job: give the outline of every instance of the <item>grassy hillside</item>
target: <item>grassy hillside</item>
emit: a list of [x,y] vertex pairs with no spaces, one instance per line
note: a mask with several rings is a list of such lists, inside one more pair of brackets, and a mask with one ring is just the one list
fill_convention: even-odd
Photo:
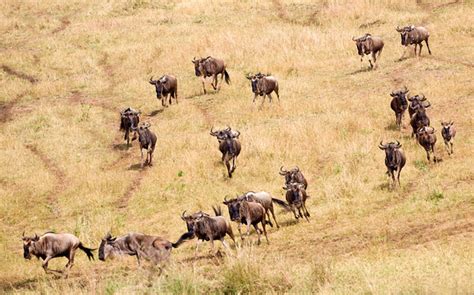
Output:
[[[473,2],[421,1],[158,1],[136,0],[108,1],[45,1],[3,1],[0,5],[0,113],[0,197],[0,291],[8,293],[225,293],[416,293],[474,293],[474,148],[474,57]],[[278,209],[277,218],[283,226],[269,231],[270,244],[253,245],[257,236],[251,235],[251,243],[233,249],[234,257],[210,256],[210,245],[205,243],[194,260],[194,240],[173,251],[171,261],[162,274],[149,266],[137,267],[134,257],[90,263],[81,251],[68,279],[45,276],[39,261],[22,259],[21,233],[33,234],[51,230],[75,233],[85,245],[97,247],[108,230],[117,236],[132,231],[160,235],[174,242],[186,229],[180,212],[211,211],[211,206],[222,202],[223,198],[250,190],[264,190],[284,199],[283,178],[277,174],[280,166],[299,166],[309,181],[311,223],[294,221],[293,216]],[[411,129],[406,114],[402,131],[396,130],[389,93],[405,84],[413,94],[422,93],[432,102],[428,114],[437,132],[436,154],[444,160],[438,164],[427,163],[424,150],[410,137]],[[154,167],[139,170],[140,154],[136,142],[127,150],[122,143],[118,112],[129,105],[140,110],[158,136]],[[201,95],[201,82],[194,75],[192,58],[211,55],[225,59],[232,82],[217,93]],[[210,127],[227,125],[241,131],[242,150],[233,179],[227,179],[215,138],[209,135]],[[431,32],[430,44],[433,55],[429,57],[425,45],[420,59],[411,55],[398,62],[403,50],[395,26],[413,24],[425,25]],[[380,140],[400,140],[407,156],[407,165],[402,172],[400,189],[389,190],[383,154],[377,147]],[[244,74],[257,71],[270,72],[279,79],[281,102],[267,103],[259,110]],[[385,45],[377,71],[368,71],[367,59],[361,64],[351,37],[368,32],[384,37]],[[178,77],[179,104],[163,109],[147,79],[171,72]],[[441,119],[454,120],[458,130],[452,158],[446,154],[439,131]],[[51,260],[51,268],[62,268],[67,260]]]

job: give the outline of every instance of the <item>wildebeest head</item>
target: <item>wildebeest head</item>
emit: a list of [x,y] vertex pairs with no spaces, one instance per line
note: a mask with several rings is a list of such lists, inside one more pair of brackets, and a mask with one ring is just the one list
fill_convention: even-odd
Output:
[[418,94],[414,96],[407,99],[410,101],[410,105],[412,109],[416,109],[419,105],[426,109],[427,108],[431,106],[430,102],[428,101],[427,100],[424,94],[418,95]]
[[120,112],[121,120],[120,130],[127,130],[128,128],[132,128],[137,127],[138,121],[139,123],[139,118],[140,112],[130,108],[128,108]]
[[305,189],[304,188],[304,185],[296,182],[290,182],[292,183],[288,183],[282,188],[284,189],[288,192],[291,192],[293,195],[293,202],[291,203],[295,204],[299,203],[303,201],[301,194],[301,190]]
[[362,56],[365,54],[369,54],[371,50],[370,48],[370,44],[372,40],[372,38],[371,34],[367,33],[366,34],[358,38],[352,37],[352,39],[355,43],[358,51],[358,54]]
[[99,260],[104,261],[107,259],[107,258],[111,253],[113,249],[113,243],[115,242],[116,238],[117,237],[112,237],[110,233],[108,233],[101,241],[101,243],[99,249]]
[[138,134],[138,138],[141,146],[146,146],[147,144],[148,139],[149,135],[149,129],[148,129],[151,125],[148,123],[143,123],[145,124],[141,124],[138,128],[132,128],[132,130],[137,132]]
[[167,81],[167,77],[166,76],[162,76],[161,78],[157,80],[153,80],[153,75],[150,79],[149,83],[153,85],[155,85],[157,97],[159,99],[162,97],[163,93],[163,92],[168,90],[165,85]]
[[24,253],[23,254],[25,259],[31,259],[31,253],[34,248],[34,244],[39,240],[39,237],[36,233],[34,237],[28,237],[24,236],[24,232],[22,237]]
[[290,170],[284,170],[282,165],[281,165],[279,174],[285,177],[285,183],[288,184],[295,182],[295,177],[298,172],[300,172],[300,170],[298,166],[295,167]]
[[219,130],[214,131],[212,126],[211,128],[210,135],[215,136],[218,140],[219,142],[224,141],[228,139],[232,139],[237,138],[240,136],[240,132],[238,131],[233,131],[228,125],[227,128]]
[[181,218],[182,220],[186,222],[186,227],[187,225],[188,232],[194,232],[197,228],[197,223],[201,221],[204,217],[209,216],[208,214],[201,211],[199,211],[191,215],[186,215],[186,210],[182,213]]
[[405,85],[404,88],[400,90],[394,91],[391,92],[390,95],[391,96],[395,98],[395,97],[399,100],[402,105],[408,105],[406,95],[409,91]]
[[246,77],[247,79],[251,81],[252,91],[254,93],[256,93],[260,95],[263,95],[263,93],[260,89],[259,91],[258,84],[259,80],[260,80],[265,77],[271,75],[269,74],[263,74],[259,72],[258,74],[252,75],[248,74]]
[[450,129],[451,127],[454,123],[453,121],[445,122],[446,121],[441,121],[441,123],[443,130],[447,133],[445,134],[449,134]]
[[398,140],[396,143],[392,142],[385,144],[381,141],[379,145],[380,149],[385,151],[386,158],[386,162],[387,162],[389,167],[396,167],[397,164],[395,152],[402,146]]
[[227,205],[231,221],[240,221],[241,217],[240,214],[240,210],[241,200],[238,199],[240,198],[236,198],[228,200],[225,197],[223,204]]
[[195,70],[195,75],[199,77],[205,74],[204,66],[203,65],[204,61],[205,61],[211,57],[209,56],[205,58],[196,59],[196,57],[193,58],[192,63],[194,64]]
[[414,25],[410,25],[412,26],[408,26],[401,28],[400,29],[398,25],[396,29],[400,34],[401,36],[401,45],[402,45],[406,46],[410,44],[409,35],[408,33],[412,31],[415,27]]
[[436,130],[432,127],[426,126],[422,126],[424,127],[419,128],[417,132],[417,136],[423,136],[428,135],[435,134]]

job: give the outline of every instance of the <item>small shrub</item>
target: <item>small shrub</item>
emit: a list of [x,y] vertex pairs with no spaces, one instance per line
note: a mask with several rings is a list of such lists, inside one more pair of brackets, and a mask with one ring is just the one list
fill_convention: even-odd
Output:
[[432,192],[431,193],[429,196],[429,200],[434,201],[436,203],[442,199],[444,199],[444,196],[442,192],[436,190]]

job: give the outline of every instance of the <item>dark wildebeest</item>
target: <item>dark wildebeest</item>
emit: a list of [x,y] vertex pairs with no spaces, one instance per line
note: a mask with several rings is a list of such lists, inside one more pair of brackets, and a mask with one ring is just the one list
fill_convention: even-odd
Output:
[[157,264],[168,259],[170,255],[173,245],[172,243],[158,236],[151,236],[138,233],[129,233],[126,235],[119,237],[112,237],[109,232],[102,240],[99,249],[99,259],[104,262],[109,256],[124,255],[136,256],[139,265],[142,258],[150,260]]
[[43,260],[42,266],[46,273],[50,273],[51,271],[60,272],[60,271],[48,269],[48,262],[52,259],[58,257],[65,257],[69,260],[66,266],[66,271],[69,271],[72,267],[74,263],[74,258],[76,251],[78,248],[85,252],[90,260],[94,258],[92,251],[96,250],[85,247],[76,236],[66,233],[62,233],[58,234],[49,232],[44,234],[40,238],[36,233],[34,237],[25,237],[24,233],[22,238],[23,242],[24,254],[24,259],[31,259],[32,255]]
[[403,116],[408,106],[408,102],[406,96],[406,95],[409,91],[405,86],[403,90],[393,91],[391,92],[390,96],[393,97],[390,104],[391,108],[395,113],[396,119],[396,123],[399,129],[401,130]]
[[[229,214],[231,221],[238,222],[238,230],[242,240],[244,239],[241,230],[241,225],[246,223],[247,227],[247,236],[249,235],[250,225],[253,225],[257,232],[258,236],[258,242],[260,245],[260,231],[258,227],[258,223],[262,223],[265,234],[266,234],[265,224],[270,222],[265,219],[266,211],[264,207],[260,202],[256,202],[253,198],[245,194],[241,196],[234,199],[228,200],[225,198],[223,203],[228,207]],[[270,218],[268,215],[268,219]],[[247,203],[244,205],[242,204]],[[268,243],[268,237],[267,240]]]
[[422,105],[425,109],[430,107],[431,105],[429,101],[428,102],[424,94],[418,95],[418,94],[414,96],[407,99],[410,101],[408,108],[408,111],[411,119],[416,112],[416,110],[418,105]]
[[[197,77],[201,77],[202,85],[204,93],[206,95],[205,82],[205,78],[213,76],[212,80],[211,85],[215,90],[220,90],[221,85],[224,78],[226,83],[229,84],[230,82],[230,78],[228,72],[226,71],[226,67],[225,62],[221,59],[214,58],[210,56],[204,58],[196,59],[195,56],[192,61],[195,67],[195,74]],[[218,80],[217,75],[221,73],[221,82],[218,86]]]
[[416,112],[415,113],[412,117],[410,123],[412,127],[412,137],[416,134],[420,128],[430,126],[430,120],[426,114],[426,110],[423,104],[418,104],[415,108]]
[[419,56],[421,55],[422,43],[424,40],[431,56],[431,51],[429,46],[428,41],[430,35],[427,29],[425,27],[410,25],[412,26],[407,26],[403,28],[400,28],[397,26],[396,30],[400,33],[401,37],[401,45],[406,46],[402,56],[399,58],[402,59],[405,55],[408,44],[409,45],[415,44],[415,55],[416,57],[417,44],[420,47],[418,55]]
[[[372,36],[371,34],[367,33],[359,38],[352,37],[352,39],[356,44],[357,49],[358,53],[361,57],[361,63],[363,60],[364,55],[368,55],[371,54],[376,68],[378,67],[377,58],[380,58],[384,45],[383,41],[380,37],[376,36]],[[369,56],[369,59],[370,68],[375,68],[371,60]]]
[[308,185],[308,184],[304,176],[300,170],[298,166],[288,171],[289,170],[283,170],[283,165],[282,167],[281,165],[279,174],[285,177],[285,186],[293,182],[299,183],[302,184],[304,189],[306,190]]
[[[152,132],[149,130],[150,124],[146,123],[147,124],[143,124],[137,128],[132,129],[138,133],[141,155],[141,166],[143,169],[144,165],[147,165],[152,166],[152,157],[155,147],[157,139],[156,135]],[[147,161],[143,162],[143,149],[147,150],[147,155],[146,160]]]
[[[217,137],[219,144],[219,149],[222,154],[222,160],[225,163],[229,177],[232,178],[232,174],[236,168],[236,159],[239,155],[241,150],[241,145],[238,139],[240,132],[238,131],[232,131],[229,126],[228,128],[221,130],[217,131],[213,131],[212,127],[210,131],[210,135]],[[232,167],[230,162],[232,159]]]
[[[406,158],[405,155],[401,149],[401,144],[397,141],[396,143],[392,142],[384,145],[381,140],[379,147],[380,149],[385,151],[385,164],[387,168],[387,175],[391,176],[392,180],[392,184],[394,185],[398,182],[399,187],[400,185],[400,174],[406,162]],[[395,180],[395,172],[397,176]]]
[[[139,122],[139,116],[140,112],[135,110],[131,108],[128,108],[120,112],[121,118],[120,130],[124,131],[125,132],[124,136],[124,140],[128,141],[127,142],[127,146],[131,145],[130,144],[130,132],[131,132],[133,128],[137,127]],[[132,139],[132,140],[136,139],[135,135]]]
[[212,207],[216,216],[212,217],[205,213],[200,211],[191,215],[185,215],[186,211],[182,213],[181,217],[186,223],[188,232],[184,233],[177,242],[173,244],[173,247],[177,247],[185,241],[198,237],[195,253],[196,257],[199,245],[203,241],[210,241],[212,249],[214,249],[214,240],[220,240],[226,249],[226,250],[231,251],[224,239],[227,234],[235,244],[235,240],[230,223],[223,217],[219,207],[216,208]]
[[149,83],[153,85],[155,85],[157,98],[161,99],[162,105],[166,107],[166,100],[169,96],[169,103],[171,106],[173,97],[176,101],[177,104],[178,102],[177,87],[177,80],[175,76],[169,75],[163,75],[163,76],[158,79],[159,80],[155,80],[151,79],[154,77],[151,77]]
[[456,134],[456,129],[453,125],[453,121],[447,122],[442,122],[444,121],[441,122],[442,128],[441,133],[444,140],[445,146],[449,156],[450,155],[453,154],[453,144],[454,138]]
[[276,203],[283,207],[288,210],[288,209],[293,212],[296,219],[305,217],[305,219],[309,222],[308,218],[310,215],[305,205],[306,201],[309,197],[307,194],[303,184],[295,182],[287,184],[282,188],[286,190],[286,196],[287,204],[278,202]]
[[425,149],[427,156],[428,161],[430,162],[430,152],[433,153],[433,161],[435,162],[437,161],[434,150],[434,147],[437,140],[435,133],[435,129],[431,127],[425,126],[420,128],[417,132],[417,138],[420,145]]
[[249,75],[245,77],[251,81],[252,92],[254,93],[253,103],[255,101],[258,95],[263,96],[262,105],[263,105],[266,96],[270,97],[269,98],[269,102],[272,102],[272,98],[271,93],[274,91],[279,101],[279,85],[277,79],[269,74],[264,75],[264,74],[259,73],[253,76]]

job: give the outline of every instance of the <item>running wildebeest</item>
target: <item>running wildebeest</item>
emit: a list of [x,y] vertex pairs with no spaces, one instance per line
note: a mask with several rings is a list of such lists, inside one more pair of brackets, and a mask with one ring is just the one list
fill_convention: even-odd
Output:
[[170,242],[158,236],[151,236],[139,233],[129,233],[120,237],[112,237],[109,232],[102,240],[99,249],[99,260],[104,261],[110,256],[125,255],[136,256],[139,265],[142,258],[149,260],[157,264],[168,259],[174,245]]
[[286,209],[293,212],[296,219],[305,217],[305,219],[309,222],[308,218],[310,215],[305,205],[306,201],[309,197],[307,194],[303,184],[295,182],[287,184],[282,188],[286,190],[286,196],[287,204],[282,201],[276,203],[280,205]]
[[405,49],[402,56],[400,57],[400,61],[405,55],[406,51],[408,47],[407,46],[415,44],[415,57],[417,54],[417,44],[420,47],[418,55],[419,56],[421,55],[422,43],[424,40],[431,56],[431,52],[428,41],[430,35],[428,30],[424,27],[411,25],[401,28],[397,26],[396,30],[400,33],[401,37],[401,45],[405,46]]
[[426,98],[424,94],[418,95],[419,94],[416,95],[407,99],[410,101],[408,108],[408,111],[411,119],[415,113],[418,106],[418,105],[422,105],[425,109],[429,108],[431,105],[429,101]]
[[[385,164],[387,168],[387,175],[391,176],[392,180],[392,184],[394,185],[398,182],[399,187],[400,185],[400,174],[406,162],[406,158],[401,148],[402,145],[397,141],[396,143],[392,142],[384,145],[381,140],[379,147],[380,149],[385,151]],[[395,172],[397,176],[395,180]]]
[[366,34],[358,38],[352,37],[352,39],[356,44],[357,49],[358,53],[361,57],[361,63],[363,60],[364,55],[368,55],[371,54],[375,65],[372,64],[370,57],[368,58],[371,69],[378,67],[377,58],[379,58],[383,50],[384,44],[382,38],[377,36],[373,36],[367,32]]
[[[146,165],[152,166],[152,157],[155,147],[157,139],[156,135],[151,131],[149,129],[150,125],[151,124],[148,123],[140,125],[138,128],[131,129],[138,133],[138,137],[140,146],[141,156],[141,167],[143,168],[145,164]],[[143,162],[143,149],[147,150],[147,155],[146,160],[147,161]]]
[[156,91],[157,99],[161,99],[162,106],[167,107],[166,100],[169,96],[169,105],[173,104],[172,103],[172,99],[173,97],[178,104],[177,85],[177,80],[175,76],[171,75],[164,75],[157,80],[153,80],[151,76],[149,83],[155,86]]
[[[239,155],[241,150],[241,145],[238,139],[240,132],[238,131],[232,131],[229,126],[227,129],[217,131],[213,131],[212,127],[210,131],[210,135],[217,137],[219,144],[219,149],[222,154],[222,160],[225,163],[229,177],[232,178],[232,174],[236,168],[236,159]],[[230,163],[232,160],[232,166]]]
[[308,185],[308,184],[304,176],[300,170],[298,166],[288,171],[289,170],[283,170],[283,165],[282,167],[281,165],[279,174],[285,177],[285,185],[289,185],[290,183],[294,182],[302,184],[304,189],[306,190]]
[[399,129],[401,130],[403,116],[408,106],[406,95],[409,91],[405,86],[403,90],[393,91],[391,92],[390,96],[393,97],[390,104],[391,108],[395,113],[396,119],[396,123]]
[[58,257],[65,257],[69,260],[65,267],[67,272],[71,269],[74,263],[74,257],[77,249],[79,248],[87,254],[89,260],[94,259],[93,252],[95,249],[85,247],[76,236],[68,233],[62,233],[58,234],[50,232],[43,234],[40,238],[36,233],[34,237],[27,237],[23,234],[22,241],[23,239],[24,258],[29,260],[33,255],[43,260],[42,266],[46,273],[50,273],[51,271],[60,273],[62,271],[52,270],[48,270],[48,262],[52,259]]
[[434,147],[437,140],[434,128],[427,126],[422,126],[417,132],[417,138],[420,145],[425,149],[427,156],[428,162],[430,162],[430,151],[433,155],[433,162],[434,162],[438,161],[435,155]]
[[[130,133],[132,129],[138,126],[140,112],[135,110],[131,108],[126,108],[126,109],[120,112],[121,118],[120,130],[124,131],[125,132],[124,136],[124,140],[128,141],[127,142],[127,146],[131,145],[130,144]],[[134,136],[132,139],[132,141],[137,138]]]
[[417,133],[420,128],[430,126],[430,120],[428,116],[426,114],[426,110],[423,104],[418,104],[415,108],[415,113],[412,117],[410,123],[412,127],[412,137],[417,134]]
[[[230,82],[230,78],[228,72],[226,71],[226,67],[225,63],[222,59],[214,58],[209,56],[205,58],[196,59],[195,56],[192,61],[195,67],[195,74],[197,77],[201,77],[202,85],[204,93],[206,95],[205,78],[213,76],[212,80],[211,85],[215,90],[219,90],[225,77],[225,81],[228,85]],[[221,73],[221,82],[218,86],[218,80],[217,76]]]
[[454,154],[453,153],[453,144],[454,138],[456,134],[456,129],[453,125],[454,123],[453,121],[447,122],[442,122],[444,121],[441,122],[442,128],[441,133],[444,140],[445,145],[448,155]]
[[186,223],[188,232],[184,233],[177,242],[173,244],[173,247],[177,247],[185,241],[197,237],[197,241],[195,255],[196,257],[199,245],[202,241],[210,241],[212,249],[214,249],[214,240],[220,240],[226,249],[226,250],[231,251],[224,239],[227,234],[235,244],[235,239],[233,234],[231,225],[229,223],[222,215],[222,213],[219,207],[216,208],[212,207],[216,217],[212,217],[205,213],[200,211],[191,215],[185,215],[186,211],[182,213],[181,217]]
[[258,95],[263,96],[262,105],[263,105],[266,96],[268,96],[270,104],[272,102],[272,98],[271,93],[274,91],[279,101],[279,86],[278,81],[275,77],[270,74],[263,74],[259,73],[255,75],[247,75],[246,78],[251,81],[252,92],[254,93],[253,103],[255,101]]

